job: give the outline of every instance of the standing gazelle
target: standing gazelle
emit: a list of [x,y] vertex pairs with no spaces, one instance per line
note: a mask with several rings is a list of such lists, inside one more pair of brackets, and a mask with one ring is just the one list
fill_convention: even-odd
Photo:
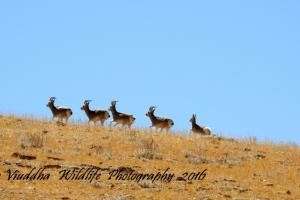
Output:
[[174,123],[172,119],[158,117],[154,115],[155,107],[153,106],[151,106],[146,114],[150,119],[152,123],[152,127],[151,125],[150,128],[154,127],[158,130],[160,127],[161,131],[166,128],[166,132],[168,132],[170,128],[174,125]]
[[203,135],[211,135],[211,129],[209,127],[205,127],[199,126],[196,122],[196,116],[197,115],[193,114],[190,120],[191,124],[192,122],[192,128],[191,130],[193,133],[197,133]]
[[65,119],[65,123],[67,123],[70,116],[73,114],[71,109],[66,107],[56,107],[54,104],[56,98],[55,97],[51,97],[49,100],[48,104],[45,106],[48,106],[52,112],[53,116],[52,119],[53,121],[56,117],[58,120],[58,122],[64,123],[64,119]]
[[115,122],[114,126],[119,125],[117,124],[121,124],[123,128],[126,125],[130,128],[134,122],[136,118],[132,115],[127,114],[118,112],[116,109],[116,102],[118,101],[112,101],[110,106],[109,111],[111,111],[113,118],[113,122],[112,120],[111,125],[114,121]]
[[89,124],[91,121],[95,124],[93,125],[96,125],[97,121],[100,121],[102,126],[104,125],[105,120],[107,120],[110,116],[108,112],[109,111],[101,110],[90,110],[89,105],[89,103],[92,101],[90,100],[85,100],[83,106],[82,104],[81,110],[85,111],[86,114],[89,120]]

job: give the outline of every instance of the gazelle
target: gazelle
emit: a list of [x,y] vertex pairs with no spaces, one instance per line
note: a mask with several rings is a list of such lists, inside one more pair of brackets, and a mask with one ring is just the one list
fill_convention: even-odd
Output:
[[89,124],[91,121],[95,124],[93,125],[96,125],[97,121],[100,121],[102,126],[104,125],[105,120],[107,120],[110,116],[108,111],[102,110],[90,110],[89,106],[89,102],[90,104],[91,100],[85,100],[83,106],[82,104],[81,110],[85,111],[86,114],[89,120]]
[[64,123],[64,119],[66,124],[67,123],[70,116],[73,114],[71,109],[66,107],[56,107],[54,104],[56,98],[55,97],[51,97],[49,100],[48,104],[45,106],[48,106],[52,112],[53,115],[52,119],[53,121],[56,117],[58,120],[58,122]]
[[193,133],[197,133],[203,135],[211,135],[211,129],[209,127],[205,127],[199,126],[196,122],[196,116],[197,115],[193,114],[190,120],[191,124],[192,122],[192,128],[191,130]]
[[152,127],[151,125],[150,128],[154,127],[158,130],[160,127],[161,131],[166,128],[166,132],[168,132],[170,128],[174,125],[174,123],[172,119],[158,117],[154,115],[155,107],[153,106],[151,106],[146,114],[150,119],[152,123]]
[[116,102],[118,101],[112,101],[110,106],[109,111],[111,111],[113,118],[113,122],[112,120],[111,125],[114,121],[115,124],[113,125],[115,126],[121,123],[122,127],[127,126],[130,128],[134,122],[136,118],[132,115],[127,114],[118,112],[116,109]]

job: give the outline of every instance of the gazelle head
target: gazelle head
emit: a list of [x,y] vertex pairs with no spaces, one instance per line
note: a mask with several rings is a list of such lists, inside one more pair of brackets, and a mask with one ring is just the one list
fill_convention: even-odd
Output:
[[194,113],[189,121],[192,123],[196,123],[196,115]]
[[111,105],[108,110],[111,111],[113,110],[114,107],[115,109],[116,103],[119,101],[115,101],[115,100],[111,102]]
[[146,112],[146,116],[148,116],[149,118],[150,114],[151,114],[155,111],[156,107],[155,106],[151,106],[150,108],[149,106],[149,109],[147,113]]
[[53,105],[56,98],[57,97],[51,97],[49,100],[47,105],[45,106],[50,107],[50,105]]
[[83,106],[82,104],[81,110],[86,110],[84,109],[88,108],[89,104],[91,101],[92,100],[85,100]]

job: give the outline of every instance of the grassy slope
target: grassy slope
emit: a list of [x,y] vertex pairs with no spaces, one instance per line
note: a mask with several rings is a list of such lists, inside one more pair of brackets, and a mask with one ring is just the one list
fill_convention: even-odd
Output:
[[[75,124],[64,126],[59,126],[53,122],[25,118],[7,117],[1,116],[0,121],[0,179],[0,199],[43,199],[47,196],[51,199],[171,199],[300,199],[299,177],[300,169],[300,152],[298,148],[292,145],[257,144],[253,141],[239,141],[218,137],[185,136],[181,135],[150,132],[146,130],[128,130],[90,127],[86,125]],[[98,166],[102,168],[115,169],[122,166],[131,168],[142,173],[161,171],[169,167],[172,172],[179,176],[186,171],[201,171],[208,168],[206,179],[199,181],[173,181],[169,184],[158,181],[153,184],[149,182],[137,183],[133,181],[123,181],[107,180],[107,171],[103,171],[100,182],[58,181],[57,169],[47,169],[51,174],[51,178],[48,182],[35,181],[31,182],[19,181],[7,181],[7,169],[16,169],[26,172],[30,169],[16,165],[27,165],[33,167],[42,167],[49,164],[58,165],[63,167],[78,166],[85,164]],[[11,156],[15,152],[23,154],[36,156],[37,160],[25,160]],[[31,147],[37,139],[28,137],[31,135],[44,139],[41,147]],[[47,157],[55,157],[63,160],[56,160]]]

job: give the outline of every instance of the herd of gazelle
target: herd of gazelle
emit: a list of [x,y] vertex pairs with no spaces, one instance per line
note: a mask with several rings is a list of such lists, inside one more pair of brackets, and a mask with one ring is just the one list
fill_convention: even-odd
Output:
[[[117,101],[112,101],[110,106],[108,110],[111,112],[113,120],[110,124],[114,123],[114,126],[120,125],[124,128],[126,126],[130,128],[134,122],[136,118],[132,115],[123,113],[117,111],[116,106]],[[96,125],[97,122],[100,122],[103,127],[105,121],[110,118],[109,112],[105,110],[90,110],[89,103],[90,105],[91,100],[85,100],[81,108],[86,114],[89,120],[89,123],[92,122]],[[154,114],[156,107],[151,106],[146,114],[146,116],[150,118],[152,124],[149,128],[154,128],[157,130],[163,131],[165,129],[167,133],[174,124],[173,119],[164,118],[156,116]],[[47,105],[51,110],[53,115],[52,120],[57,119],[58,122],[63,123],[67,123],[69,118],[73,113],[71,109],[66,107],[56,107],[54,104],[56,97],[51,97]],[[193,114],[190,120],[192,127],[191,132],[206,135],[210,135],[212,130],[208,127],[201,126],[196,123],[196,116],[197,115]]]

